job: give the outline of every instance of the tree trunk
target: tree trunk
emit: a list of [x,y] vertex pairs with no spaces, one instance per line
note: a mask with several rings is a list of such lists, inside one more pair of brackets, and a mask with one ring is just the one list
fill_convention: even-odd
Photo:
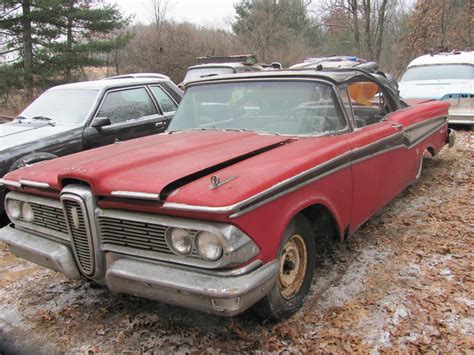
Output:
[[68,58],[66,66],[66,71],[65,76],[66,82],[71,82],[72,80],[72,65],[71,61],[73,60],[72,56],[73,46],[73,40],[72,27],[73,25],[72,20],[68,15],[67,22],[67,50]]
[[386,14],[387,0],[383,0],[379,10],[377,29],[375,46],[375,55],[374,59],[377,63],[379,61],[382,49],[382,43],[384,31]]
[[24,77],[25,92],[27,100],[30,101],[33,99],[34,86],[33,67],[33,55],[32,32],[31,20],[30,16],[31,4],[30,0],[22,0],[22,12],[23,12],[21,20],[23,31],[22,35],[23,39],[23,47]]
[[368,59],[373,60],[372,36],[371,31],[371,0],[365,0],[363,1],[364,13],[364,25],[365,39]]
[[349,0],[349,5],[351,9],[352,18],[354,35],[354,40],[356,48],[356,55],[360,56],[361,51],[360,40],[359,20],[358,17],[358,1],[356,0]]

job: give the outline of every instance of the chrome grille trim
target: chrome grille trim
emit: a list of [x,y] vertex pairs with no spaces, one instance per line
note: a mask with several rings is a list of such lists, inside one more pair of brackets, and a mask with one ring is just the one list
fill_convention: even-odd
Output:
[[68,233],[67,225],[65,220],[63,211],[61,208],[57,208],[30,202],[34,213],[35,218],[32,224],[57,231],[66,234]]
[[87,276],[93,276],[95,269],[94,250],[91,232],[89,219],[85,205],[81,198],[77,196],[69,194],[64,194],[60,196],[63,204],[64,211],[69,233],[71,237],[71,242],[76,260],[81,272]]
[[[133,248],[173,255],[174,254],[167,245],[165,234],[168,227],[164,225],[146,222],[128,220],[110,217],[100,216],[98,220],[99,231],[104,249],[107,249],[107,244]],[[190,256],[198,257],[198,252],[194,249]],[[198,231],[193,231],[195,235]]]
[[[197,220],[157,214],[122,210],[96,208],[96,217],[99,239],[100,251],[105,254],[109,252],[141,258],[145,258],[165,262],[170,262],[205,269],[220,269],[234,265],[240,265],[258,254],[260,249],[246,234],[236,227],[225,223]],[[200,258],[194,246],[191,255],[185,256],[173,254],[168,246],[164,247],[166,243],[166,229],[171,227],[187,229],[194,235],[200,231],[207,231],[213,233],[219,238],[224,249],[223,257],[215,261],[208,261]]]
[[35,219],[32,223],[24,221],[22,218],[14,221],[14,224],[24,229],[31,230],[41,233],[43,235],[54,237],[66,241],[70,240],[69,234],[63,211],[63,208],[59,200],[50,198],[26,194],[14,191],[12,191],[7,194],[6,198],[14,199],[30,203],[33,209],[35,215]]

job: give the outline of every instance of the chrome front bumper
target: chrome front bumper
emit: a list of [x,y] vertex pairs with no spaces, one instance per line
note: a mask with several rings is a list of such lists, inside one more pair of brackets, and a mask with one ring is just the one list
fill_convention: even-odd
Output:
[[466,115],[458,115],[450,114],[448,118],[448,123],[451,124],[470,125],[474,125],[474,114]]
[[[142,297],[224,316],[232,316],[243,312],[267,294],[276,281],[279,261],[275,260],[246,273],[239,274],[239,270],[233,270],[233,273],[225,274],[199,272],[195,269],[179,267],[173,264],[158,263],[142,258],[135,258],[109,251],[105,256],[105,266],[106,270],[104,280],[95,280],[106,285],[113,291],[131,294]],[[80,278],[81,276],[70,247],[66,244],[23,231],[10,225],[0,230],[0,240],[9,245],[11,252],[19,257],[62,273],[71,278]]]

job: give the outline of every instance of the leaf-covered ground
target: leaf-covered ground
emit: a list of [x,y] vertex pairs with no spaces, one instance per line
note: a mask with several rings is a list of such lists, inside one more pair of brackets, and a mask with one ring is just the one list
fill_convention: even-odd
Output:
[[290,319],[279,323],[260,322],[250,311],[236,318],[226,319],[124,295],[118,295],[84,282],[68,280],[63,276],[14,257],[0,243],[0,337],[10,349],[39,353],[78,352],[128,352],[257,351],[346,352],[376,350],[474,352],[474,132],[462,131],[457,134],[456,148],[444,149],[439,156],[425,161],[421,180],[382,210],[367,223],[349,240],[328,253],[318,264],[311,291],[302,310]]

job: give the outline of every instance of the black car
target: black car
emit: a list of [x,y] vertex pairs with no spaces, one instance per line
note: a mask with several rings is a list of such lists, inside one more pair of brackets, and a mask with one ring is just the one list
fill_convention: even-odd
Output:
[[[0,125],[0,177],[13,170],[45,160],[117,142],[162,132],[166,129],[182,97],[182,91],[171,81],[165,78],[131,78],[127,79],[101,80],[68,84],[54,87],[46,91],[25,109],[14,121]],[[0,214],[3,214],[3,199],[6,189],[0,185]]]

